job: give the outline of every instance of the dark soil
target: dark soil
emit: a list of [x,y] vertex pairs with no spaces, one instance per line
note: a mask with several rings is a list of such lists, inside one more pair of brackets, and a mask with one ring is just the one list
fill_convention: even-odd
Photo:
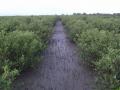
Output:
[[43,60],[36,68],[32,70],[28,70],[18,77],[13,86],[14,86],[14,90],[94,90],[94,88],[95,82],[94,84],[95,77],[92,73],[91,70],[84,65],[82,60],[79,56],[79,54],[75,45],[68,39],[66,34],[64,32],[64,28],[60,20],[56,24],[54,33],[50,40],[48,47],[43,54],[44,59]]

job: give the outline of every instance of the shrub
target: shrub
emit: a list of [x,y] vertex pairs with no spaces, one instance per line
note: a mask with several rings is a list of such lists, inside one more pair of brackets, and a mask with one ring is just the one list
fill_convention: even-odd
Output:
[[119,17],[110,16],[106,16],[106,18],[104,15],[98,16],[100,15],[80,15],[74,16],[74,15],[72,16],[62,16],[62,20],[65,26],[66,27],[67,27],[69,34],[70,35],[72,40],[75,41],[78,46],[82,52],[82,57],[84,57],[87,62],[88,62],[90,66],[95,66],[92,68],[97,71],[98,75],[97,79],[100,84],[101,85],[102,85],[101,89],[108,90],[119,90],[120,84],[120,45],[120,36],[119,32],[120,28],[119,21]]
[[[22,70],[29,67],[33,65],[37,62],[38,52],[40,52],[43,48],[42,49],[42,44],[39,38],[32,32],[24,31],[26,32],[22,31],[16,31],[9,33],[5,35],[3,39],[0,43],[2,44],[0,48],[1,52],[0,61],[2,65],[1,66],[1,72],[3,72],[2,77],[3,80],[6,80],[6,84],[8,79],[8,82],[11,82],[10,79],[13,80],[16,75],[14,74],[16,74]],[[8,77],[12,77],[12,79],[10,78]]]
[[34,16],[22,17],[17,16],[15,17],[0,17],[0,90],[10,90],[11,86],[12,83],[15,79],[20,73],[22,71],[30,67],[33,67],[39,60],[40,62],[40,54],[45,48],[47,44],[48,38],[51,35],[52,31],[54,25],[55,17],[51,16],[37,16],[39,17]]

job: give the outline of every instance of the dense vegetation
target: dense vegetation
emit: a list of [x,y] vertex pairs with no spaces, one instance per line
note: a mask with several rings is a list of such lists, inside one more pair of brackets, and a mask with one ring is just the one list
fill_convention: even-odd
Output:
[[16,77],[16,76],[20,74],[20,72],[30,67],[33,67],[36,62],[40,61],[40,57],[39,57],[41,53],[45,48],[47,44],[47,41],[49,37],[51,32],[52,32],[55,21],[55,17],[53,16],[13,16],[11,17],[0,17],[0,90],[9,90],[12,82]]
[[89,64],[91,66],[96,70],[98,74],[98,78],[97,78],[100,84],[102,84],[101,90],[120,90],[120,16],[110,15],[72,15],[70,16],[60,16],[62,17],[62,21],[65,26],[66,27],[71,39],[75,42],[80,49],[82,53],[82,56]]

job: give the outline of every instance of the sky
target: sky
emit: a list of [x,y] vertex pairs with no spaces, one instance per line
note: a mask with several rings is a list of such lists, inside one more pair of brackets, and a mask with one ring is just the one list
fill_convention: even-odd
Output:
[[55,15],[67,14],[78,13],[85,13],[83,12],[88,13],[120,13],[120,0],[0,0],[0,13],[1,17],[3,15],[52,15],[50,14]]

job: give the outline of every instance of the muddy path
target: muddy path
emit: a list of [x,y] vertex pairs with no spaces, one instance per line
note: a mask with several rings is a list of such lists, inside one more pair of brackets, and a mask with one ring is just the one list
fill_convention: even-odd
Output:
[[55,30],[50,40],[49,46],[48,47],[45,51],[43,55],[44,59],[34,70],[29,70],[20,76],[15,82],[14,86],[14,90],[94,90],[94,75],[92,75],[91,71],[82,64],[82,61],[79,56],[77,52],[77,49],[73,43],[68,39],[66,34],[64,32],[64,28],[60,20],[59,22],[56,22]]

